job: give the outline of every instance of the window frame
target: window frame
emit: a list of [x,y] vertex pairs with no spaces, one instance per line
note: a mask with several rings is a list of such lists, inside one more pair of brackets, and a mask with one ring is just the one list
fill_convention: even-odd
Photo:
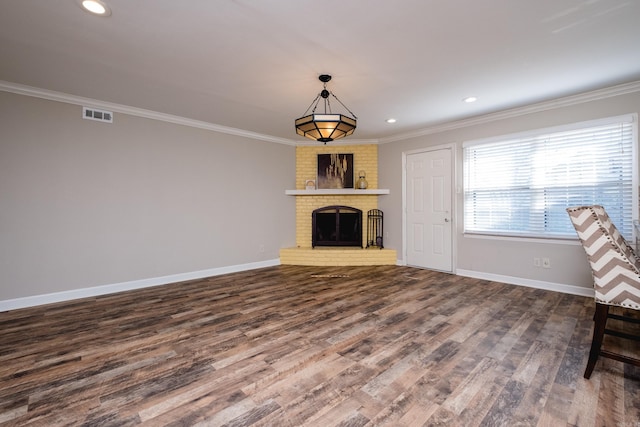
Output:
[[[501,143],[515,143],[519,140],[530,140],[560,133],[583,130],[619,123],[631,123],[631,199],[625,203],[631,205],[631,221],[637,222],[639,208],[638,198],[639,194],[638,185],[638,113],[628,114],[544,128],[530,130],[523,132],[502,135],[479,139],[464,141],[462,145],[462,178],[463,184],[462,193],[463,235],[468,236],[513,239],[554,240],[564,241],[576,239],[575,232],[557,233],[545,232],[544,224],[541,231],[533,232],[525,230],[515,230],[503,231],[478,228],[474,229],[468,227],[468,163],[468,148],[473,146]],[[631,226],[621,231],[626,239],[633,239],[635,232],[635,227]],[[574,185],[566,185],[566,189],[576,188],[578,184]],[[547,185],[544,189],[553,188]],[[545,213],[548,208],[545,203]]]

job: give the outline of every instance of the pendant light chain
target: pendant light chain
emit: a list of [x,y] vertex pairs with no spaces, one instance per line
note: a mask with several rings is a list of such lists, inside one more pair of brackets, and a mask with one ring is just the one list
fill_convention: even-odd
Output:
[[333,92],[330,92],[330,93],[345,109],[351,114],[354,119],[357,119],[357,116],[343,103],[340,100]]

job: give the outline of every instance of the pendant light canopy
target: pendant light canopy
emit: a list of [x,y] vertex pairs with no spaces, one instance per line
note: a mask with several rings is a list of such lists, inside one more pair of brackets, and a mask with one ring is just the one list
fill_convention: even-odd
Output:
[[[304,136],[313,140],[325,143],[351,135],[354,131],[356,127],[356,116],[331,92],[326,89],[326,85],[331,79],[331,75],[320,75],[319,79],[323,84],[323,89],[317,96],[306,111],[302,118],[295,119],[295,125],[297,134]],[[350,113],[352,117],[341,114],[335,114],[331,112],[331,108],[329,96],[332,97]],[[324,103],[324,113],[315,113],[321,98]],[[312,114],[308,114],[310,109]]]

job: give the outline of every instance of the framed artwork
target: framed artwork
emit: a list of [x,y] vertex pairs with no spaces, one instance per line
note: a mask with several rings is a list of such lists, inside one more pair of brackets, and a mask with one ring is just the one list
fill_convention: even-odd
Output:
[[316,185],[318,189],[350,189],[354,188],[353,154],[318,154],[317,162],[318,164]]

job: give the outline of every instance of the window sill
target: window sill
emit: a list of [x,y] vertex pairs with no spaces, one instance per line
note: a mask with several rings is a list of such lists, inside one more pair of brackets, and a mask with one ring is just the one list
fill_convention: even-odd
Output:
[[580,245],[578,238],[564,237],[530,237],[524,236],[502,235],[497,235],[474,233],[466,232],[462,234],[464,238],[494,240],[523,242],[529,243],[552,244],[575,245]]

